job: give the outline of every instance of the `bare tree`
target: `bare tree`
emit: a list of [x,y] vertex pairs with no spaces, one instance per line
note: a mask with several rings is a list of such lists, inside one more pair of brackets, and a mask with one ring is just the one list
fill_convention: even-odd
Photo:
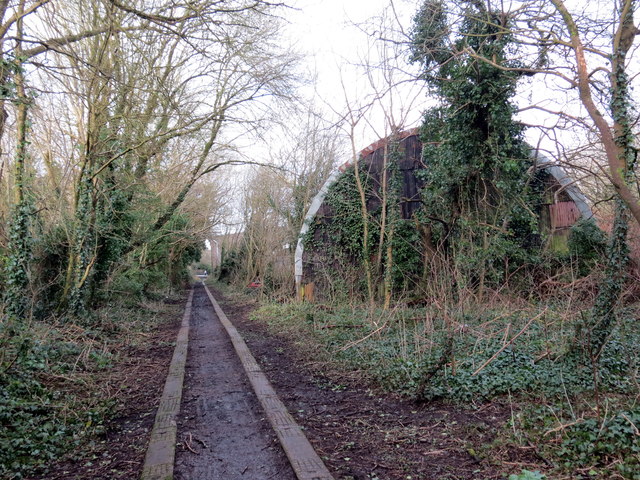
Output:
[[[332,108],[340,119],[339,124],[350,141],[351,148],[349,161],[353,167],[362,220],[363,251],[362,256],[367,288],[367,296],[371,307],[375,305],[378,287],[381,277],[384,287],[384,307],[388,308],[391,300],[393,260],[393,247],[395,224],[399,216],[397,203],[392,207],[390,188],[391,181],[390,172],[393,168],[391,157],[397,135],[411,127],[418,117],[419,106],[424,100],[424,84],[417,80],[418,72],[407,61],[406,49],[411,38],[403,28],[395,6],[392,2],[381,14],[356,27],[367,41],[367,46],[362,53],[359,62],[350,66],[355,75],[349,75],[344,70],[341,79],[343,108],[333,103]],[[373,140],[382,140],[384,144],[384,165],[379,193],[381,209],[380,216],[372,216],[368,209],[368,199],[373,193],[366,186],[367,182],[361,171],[361,148]],[[378,235],[377,245],[371,245],[371,235],[376,230]]]
[[253,172],[246,186],[244,217],[245,229],[243,237],[245,281],[268,274],[271,288],[289,293],[291,286],[291,265],[305,215],[312,200],[336,165],[338,156],[342,146],[342,140],[334,126],[327,125],[312,108],[289,119],[284,125],[284,137],[280,148],[271,152],[271,161],[278,168],[261,168]]
[[[46,27],[25,29],[28,34],[18,36],[22,43],[31,43],[34,47],[18,50],[31,78],[29,88],[41,91],[41,104],[57,105],[64,113],[56,119],[65,127],[54,133],[46,123],[34,123],[35,137],[55,141],[34,146],[41,154],[52,184],[60,193],[60,209],[70,209],[57,217],[73,219],[67,224],[69,247],[66,278],[62,296],[64,304],[82,305],[86,300],[87,287],[96,269],[103,271],[108,238],[128,239],[118,250],[121,257],[144,246],[171,221],[198,180],[226,165],[243,162],[230,143],[238,131],[249,131],[268,119],[277,102],[291,97],[296,57],[283,51],[277,44],[280,20],[272,14],[280,4],[245,0],[154,3],[76,0],[71,2],[34,2],[15,12],[18,19],[33,15],[33,25],[42,24]],[[123,230],[116,235],[108,234],[120,208],[132,208],[155,185],[167,167],[175,173],[170,182],[178,188],[165,189],[164,205],[156,205],[156,215],[131,236]],[[9,69],[4,78],[23,78]],[[51,116],[40,108],[42,121]],[[15,183],[18,193],[23,191],[19,183]]]

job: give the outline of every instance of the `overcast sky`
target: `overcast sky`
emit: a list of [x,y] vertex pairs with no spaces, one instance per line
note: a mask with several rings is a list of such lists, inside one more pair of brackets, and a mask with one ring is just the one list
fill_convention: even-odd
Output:
[[[395,29],[402,28],[407,34],[410,30],[412,21],[420,2],[413,0],[394,0],[395,11],[391,12],[389,0],[295,0],[293,9],[287,13],[289,42],[303,54],[305,68],[315,75],[315,80],[306,92],[308,97],[313,97],[316,104],[324,107],[327,117],[348,111],[347,101],[354,107],[359,107],[370,102],[376,91],[372,84],[376,84],[379,92],[384,86],[384,82],[374,69],[372,77],[368,78],[361,64],[367,60],[374,63],[380,59],[380,52],[375,49],[383,42],[373,42],[381,18],[385,11],[388,19],[395,12],[398,21],[391,21]],[[358,148],[363,148],[378,139],[390,133],[390,119],[385,117],[385,112],[393,112],[393,123],[405,129],[419,126],[422,114],[430,101],[420,81],[406,83],[394,90],[394,94],[380,100],[364,115],[355,132],[355,140]],[[561,108],[555,95],[544,79],[539,79],[538,87],[523,82],[519,97],[515,101],[522,105],[537,103],[551,109]],[[545,123],[550,127],[556,118],[547,119],[534,110],[528,110],[519,116],[527,124]],[[402,61],[408,56],[405,48],[398,63],[401,67],[410,70],[408,77],[396,74],[394,82],[405,81],[418,74],[417,66],[411,66]],[[527,135],[528,142],[538,146],[540,130],[531,129]]]
[[[390,0],[294,0],[294,9],[288,13],[290,42],[304,54],[306,67],[316,73],[315,92],[316,98],[332,109],[341,112],[345,111],[345,97],[341,84],[347,85],[346,97],[356,106],[367,102],[373,91],[363,69],[356,66],[371,49],[370,37],[366,34],[374,34],[376,21],[371,19],[380,15],[390,4]],[[395,111],[395,123],[407,128],[419,125],[422,113],[430,102],[418,81],[397,91],[393,98],[386,98],[366,114],[357,131],[356,143],[362,148],[390,132],[382,111],[387,110]],[[514,101],[521,107],[536,105],[552,110],[570,111],[580,114],[582,109],[576,99],[568,100],[566,84],[560,84],[551,77],[536,76],[533,82],[522,82],[518,96]],[[401,25],[406,31],[410,31],[412,18],[421,2],[414,0],[395,0],[394,4]],[[517,118],[530,125],[541,124],[551,127],[557,123],[557,117],[544,114],[533,109],[526,109]],[[527,131],[528,143],[553,151],[555,146],[551,139],[544,137],[544,130],[532,128]],[[592,19],[606,16],[601,6],[612,7],[608,1],[594,0],[590,5]],[[581,137],[573,138],[574,134],[555,130],[545,132],[559,135],[564,146],[585,140]],[[585,8],[583,2],[568,0],[567,4],[578,10]]]
[[[385,83],[375,71],[372,78],[367,78],[362,62],[375,63],[380,60],[379,52],[373,47],[378,19],[385,10],[390,14],[390,0],[296,0],[292,11],[288,14],[290,42],[304,55],[306,69],[315,76],[314,87],[307,90],[307,95],[315,97],[315,103],[324,107],[328,114],[333,110],[337,113],[345,113],[347,100],[354,108],[370,102],[375,93],[374,83],[379,91],[383,89]],[[367,113],[358,126],[356,142],[363,148],[388,132],[389,126],[381,110],[394,111],[394,124],[404,127],[417,126],[423,109],[425,95],[420,84],[416,82],[398,89],[393,99],[388,96],[381,100]],[[417,1],[396,0],[394,4],[403,28],[409,29],[412,17],[417,7]],[[403,60],[407,54],[403,52],[400,62],[403,68],[409,68]],[[407,80],[399,74],[396,74],[394,81]]]

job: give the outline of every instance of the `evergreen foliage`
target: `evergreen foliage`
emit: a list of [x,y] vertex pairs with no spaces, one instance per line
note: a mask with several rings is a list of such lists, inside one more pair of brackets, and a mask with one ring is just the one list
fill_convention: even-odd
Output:
[[487,282],[495,285],[505,278],[504,262],[509,259],[509,268],[514,269],[533,258],[525,253],[531,236],[537,233],[539,202],[533,187],[535,182],[528,173],[530,150],[523,139],[523,126],[514,120],[515,108],[510,99],[514,94],[519,74],[508,69],[519,66],[511,58],[514,48],[504,14],[486,9],[482,2],[469,2],[464,4],[463,20],[458,33],[443,27],[446,22],[442,2],[428,0],[414,19],[413,60],[423,65],[425,79],[440,100],[441,105],[426,112],[421,133],[424,146],[423,157],[426,168],[422,175],[426,186],[421,193],[425,208],[424,217],[431,227],[437,244],[447,246],[447,255],[452,256],[463,283],[481,287]]
[[501,286],[514,272],[527,273],[523,266],[532,266],[540,262],[539,217],[542,206],[543,175],[531,175],[531,153],[523,138],[524,127],[514,120],[515,108],[511,101],[520,75],[515,70],[519,64],[511,59],[516,52],[505,14],[489,10],[480,2],[465,2],[458,31],[451,30],[445,4],[437,0],[427,0],[414,18],[412,60],[423,65],[423,78],[440,101],[439,105],[426,112],[420,133],[425,168],[417,171],[422,207],[411,219],[402,219],[400,214],[401,176],[398,170],[399,150],[391,135],[385,153],[385,171],[375,187],[366,168],[361,166],[360,176],[365,179],[369,222],[369,252],[364,252],[363,215],[360,211],[354,174],[347,172],[335,183],[325,200],[332,216],[314,224],[307,238],[308,249],[322,249],[325,262],[343,271],[346,264],[361,265],[369,258],[378,267],[373,271],[376,283],[382,280],[397,293],[415,290],[425,279],[425,272],[433,268],[425,252],[433,252],[447,261],[438,265],[455,272],[456,289],[465,288],[482,294],[484,288]]
[[573,261],[577,263],[578,267],[578,275],[583,276],[588,274],[596,264],[604,258],[607,244],[607,238],[605,233],[598,227],[593,219],[582,219],[572,226],[568,240],[568,249]]
[[21,322],[30,307],[29,298],[25,293],[25,289],[29,286],[30,276],[30,266],[33,254],[33,240],[31,225],[34,214],[34,208],[29,196],[26,196],[14,209],[9,229],[9,240],[8,251],[5,269],[5,278],[6,288],[4,292],[4,301],[7,314],[13,319]]
[[[16,108],[16,127],[17,131],[14,162],[15,202],[12,208],[9,229],[5,278],[6,288],[3,299],[6,305],[6,310],[11,319],[20,327],[30,306],[30,299],[24,293],[30,281],[30,263],[32,259],[34,241],[32,235],[31,222],[35,214],[34,201],[29,184],[31,180],[27,167],[28,155],[28,138],[29,123],[27,114],[30,101],[24,87],[24,67],[20,58],[3,58],[0,64],[0,88],[3,102],[7,98]],[[11,72],[14,77],[13,81],[6,80]]]
[[[325,198],[325,203],[329,206],[328,216],[321,220],[317,218],[310,227],[304,239],[305,251],[314,252],[314,264],[329,271],[329,276],[334,277],[333,272],[340,272],[335,278],[319,279],[319,286],[327,290],[326,294],[330,296],[340,296],[346,293],[363,298],[367,289],[361,270],[364,263],[364,226],[354,169],[348,169],[330,188]],[[367,196],[371,196],[371,180],[363,163],[360,163],[360,177]],[[376,229],[369,229],[369,245],[377,245]]]

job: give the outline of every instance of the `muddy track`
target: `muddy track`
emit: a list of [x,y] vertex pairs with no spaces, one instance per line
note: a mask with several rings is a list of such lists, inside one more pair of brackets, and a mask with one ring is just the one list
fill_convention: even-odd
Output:
[[202,285],[196,284],[194,293],[191,320],[191,330],[182,404],[178,420],[178,443],[176,451],[174,476],[175,480],[236,479],[271,479],[294,480],[296,477],[253,391],[238,357],[227,334],[215,313]]
[[214,290],[225,311],[231,317],[281,399],[315,447],[336,480],[364,480],[368,479],[391,480],[497,480],[526,467],[535,468],[536,454],[527,447],[519,448],[498,445],[490,449],[494,456],[487,456],[485,447],[493,442],[499,429],[508,421],[511,412],[506,404],[490,403],[475,409],[464,409],[459,406],[435,402],[423,404],[382,392],[356,374],[343,370],[334,370],[329,366],[316,360],[309,350],[299,344],[299,339],[269,328],[261,318],[248,318],[257,304],[227,300]]

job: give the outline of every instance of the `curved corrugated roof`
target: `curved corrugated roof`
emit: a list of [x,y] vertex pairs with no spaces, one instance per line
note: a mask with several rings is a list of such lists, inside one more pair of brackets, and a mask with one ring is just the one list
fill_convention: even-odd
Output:
[[[304,251],[303,238],[309,229],[330,188],[349,167],[353,166],[353,162],[348,161],[332,172],[312,201],[306,215],[299,235],[294,258],[295,283],[298,289],[302,280],[303,270],[303,255]],[[533,156],[538,166],[554,177],[576,205],[582,217],[586,219],[594,217],[592,211],[588,204],[587,200],[576,184],[575,180],[571,178],[563,168],[537,150],[533,150]],[[386,145],[392,137],[387,137],[371,144],[360,152],[360,159]],[[395,136],[396,141],[418,134],[418,127],[403,132]]]
[[571,178],[567,173],[565,169],[544,155],[539,151],[534,151],[533,156],[539,168],[544,170],[554,177],[562,187],[561,190],[566,192],[577,207],[581,214],[582,218],[588,219],[593,217],[593,212],[589,206],[586,198],[576,184],[576,180]]

